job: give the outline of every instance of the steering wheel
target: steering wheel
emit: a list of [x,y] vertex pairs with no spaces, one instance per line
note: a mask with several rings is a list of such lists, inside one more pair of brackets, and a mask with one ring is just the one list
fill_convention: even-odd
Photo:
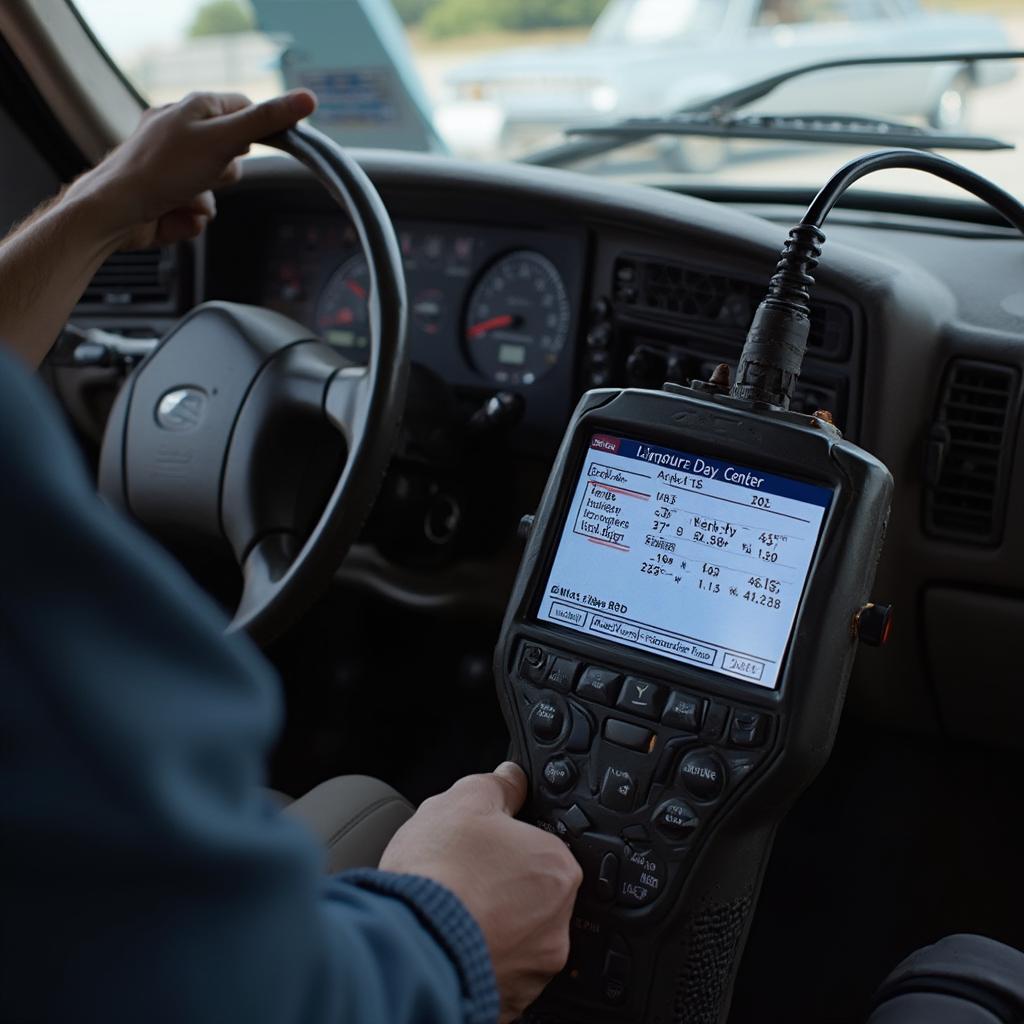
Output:
[[247,631],[258,643],[267,644],[305,611],[327,586],[371,510],[395,444],[404,407],[409,364],[406,334],[407,301],[399,245],[383,202],[362,169],[331,139],[304,124],[265,141],[302,161],[347,214],[357,234],[369,270],[369,365],[358,365],[290,319],[264,308],[217,301],[202,303],[181,319],[122,387],[108,419],[100,457],[99,492],[156,532],[228,541],[242,575],[241,598],[227,631]]

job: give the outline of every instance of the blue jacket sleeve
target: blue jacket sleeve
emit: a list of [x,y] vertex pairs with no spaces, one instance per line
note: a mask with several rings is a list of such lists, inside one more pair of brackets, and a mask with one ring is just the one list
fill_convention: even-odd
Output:
[[167,554],[100,503],[47,395],[9,356],[0,353],[0,977],[0,1020],[188,1023],[488,1024],[498,1017],[495,981],[478,927],[453,894],[424,879],[366,871],[327,879],[313,838],[269,808],[261,792],[264,758],[277,732],[280,713],[278,683],[257,650],[243,637],[224,638],[224,618]]

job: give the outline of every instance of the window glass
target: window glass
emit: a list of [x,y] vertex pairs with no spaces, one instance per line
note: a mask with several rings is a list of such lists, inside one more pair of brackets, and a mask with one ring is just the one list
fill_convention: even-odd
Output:
[[[257,100],[294,86],[311,86],[321,99],[314,123],[344,145],[445,152],[470,160],[516,159],[581,138],[566,129],[663,116],[804,64],[875,54],[1024,49],[1024,0],[152,0],[70,0],[123,73],[152,104],[170,102],[195,89],[242,91]],[[1005,140],[1017,149],[947,153],[1024,196],[1024,63],[947,64],[845,68],[797,77],[746,111],[766,115],[851,115]],[[664,134],[571,165],[582,172],[634,181],[816,188],[851,155],[887,144],[885,137],[845,147],[823,142],[754,141]],[[869,178],[867,188],[958,195],[953,187],[912,171]]]

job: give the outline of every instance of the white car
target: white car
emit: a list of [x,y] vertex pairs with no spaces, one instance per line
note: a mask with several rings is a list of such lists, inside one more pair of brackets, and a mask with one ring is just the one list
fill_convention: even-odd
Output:
[[[438,112],[438,123],[453,149],[493,147],[505,154],[524,151],[570,125],[596,124],[623,117],[663,115],[757,79],[809,63],[849,57],[1007,49],[1008,40],[999,21],[990,17],[927,12],[914,0],[611,0],[583,43],[555,47],[515,49],[483,57],[450,73],[447,80],[453,102]],[[972,89],[1010,78],[1006,65],[946,63],[839,69],[815,74],[812,90],[816,109],[808,110],[808,81],[776,90],[763,109],[782,114],[858,113],[870,116],[918,118],[943,131],[962,128]]]

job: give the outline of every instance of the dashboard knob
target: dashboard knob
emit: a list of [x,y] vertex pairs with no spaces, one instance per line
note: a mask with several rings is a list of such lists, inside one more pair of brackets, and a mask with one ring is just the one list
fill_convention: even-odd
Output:
[[627,377],[629,384],[638,386],[651,385],[658,386],[666,380],[667,361],[663,352],[647,347],[637,347],[628,357],[626,363]]

